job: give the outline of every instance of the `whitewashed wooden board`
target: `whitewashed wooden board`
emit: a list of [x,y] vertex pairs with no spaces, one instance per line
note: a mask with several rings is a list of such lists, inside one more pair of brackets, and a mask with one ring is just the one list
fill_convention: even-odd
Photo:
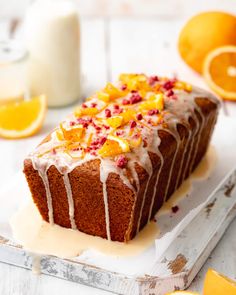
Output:
[[[106,290],[120,294],[129,294],[136,295],[140,294],[151,295],[151,294],[162,295],[169,291],[187,288],[223,234],[230,223],[236,215],[236,169],[233,169],[225,178],[211,195],[206,203],[199,211],[195,217],[173,241],[167,249],[155,263],[151,271],[142,276],[128,276],[121,273],[113,272],[80,262],[73,259],[62,259],[52,256],[43,256],[40,263],[42,273],[54,276],[60,278]],[[0,261],[29,269],[34,266],[33,260],[35,256],[25,251],[22,247],[0,236]]]

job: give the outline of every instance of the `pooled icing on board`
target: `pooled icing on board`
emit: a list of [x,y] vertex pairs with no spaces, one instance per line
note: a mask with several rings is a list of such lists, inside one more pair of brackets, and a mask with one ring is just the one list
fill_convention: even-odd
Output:
[[[150,77],[142,75],[121,75],[120,79],[116,86],[109,83],[103,90],[92,96],[60,125],[51,135],[50,140],[40,145],[29,157],[33,164],[34,169],[38,170],[39,174],[43,181],[45,187],[48,207],[48,215],[50,224],[54,223],[52,202],[47,172],[52,165],[62,174],[68,199],[69,215],[72,229],[77,229],[74,218],[74,206],[69,174],[73,169],[90,160],[100,159],[100,181],[103,187],[104,211],[107,239],[111,240],[110,227],[109,205],[107,189],[107,180],[110,173],[115,173],[119,175],[121,180],[135,195],[136,199],[140,189],[139,179],[135,166],[139,165],[147,172],[148,178],[142,201],[140,213],[138,220],[137,232],[139,231],[144,205],[150,182],[154,172],[150,156],[150,152],[158,156],[161,164],[156,176],[149,212],[148,220],[150,220],[157,192],[159,179],[164,165],[164,158],[159,149],[161,142],[158,131],[163,130],[171,134],[176,142],[176,148],[173,158],[163,199],[166,200],[168,193],[178,152],[181,145],[181,140],[177,128],[179,124],[189,127],[189,119],[192,118],[196,127],[193,135],[190,129],[185,149],[181,157],[180,165],[183,165],[184,158],[189,147],[186,167],[193,168],[204,125],[204,116],[200,108],[194,100],[198,97],[206,97],[218,105],[218,102],[214,96],[200,89],[174,79],[160,78],[156,76]],[[197,136],[195,151],[191,138]],[[127,169],[129,169],[133,182],[127,177]],[[180,169],[179,171],[175,189],[180,181]],[[126,235],[132,226],[133,217],[130,222]],[[185,168],[182,181],[187,173]],[[200,120],[196,114],[198,113]]]

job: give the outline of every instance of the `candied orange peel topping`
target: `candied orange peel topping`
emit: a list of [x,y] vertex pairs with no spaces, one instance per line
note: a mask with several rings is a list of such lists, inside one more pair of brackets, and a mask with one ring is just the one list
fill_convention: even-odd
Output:
[[110,135],[102,147],[98,152],[100,156],[105,157],[109,157],[117,155],[124,153],[126,153],[130,151],[130,149],[128,141],[117,136],[114,136]]
[[[128,153],[134,149],[146,144],[150,130],[160,125],[165,129],[166,104],[178,99],[178,93],[181,91],[191,92],[193,87],[189,84],[175,79],[162,78],[157,76],[147,76],[143,74],[121,74],[116,84],[109,83],[102,89],[86,99],[86,101],[74,111],[74,115],[69,122],[63,123],[55,132],[57,140],[63,144],[68,154],[73,158],[82,158],[89,154],[102,157],[124,157],[120,154]],[[125,155],[125,163],[128,158]]]
[[80,125],[74,126],[68,129],[65,129],[63,126],[63,124],[60,124],[60,128],[62,132],[63,136],[65,140],[70,141],[76,142],[80,141],[84,134],[84,130],[85,131],[82,125]]

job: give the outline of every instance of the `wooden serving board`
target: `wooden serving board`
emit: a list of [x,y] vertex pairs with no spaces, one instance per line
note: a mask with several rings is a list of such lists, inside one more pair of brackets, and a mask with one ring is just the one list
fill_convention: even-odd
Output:
[[169,291],[179,289],[183,289],[187,288],[213,249],[224,233],[226,229],[236,215],[236,169],[233,169],[218,186],[215,190],[209,197],[207,202],[200,208],[197,214],[176,237],[165,251],[154,263],[152,269],[143,275],[137,276],[131,275],[127,275],[117,272],[111,271],[81,262],[74,259],[62,259],[52,256],[44,256],[38,261],[36,256],[25,251],[22,247],[3,237],[0,237],[0,261],[10,264],[29,269],[33,268],[35,263],[39,262],[42,273],[79,283],[110,291],[120,294],[142,294],[149,295],[153,294],[162,295]]

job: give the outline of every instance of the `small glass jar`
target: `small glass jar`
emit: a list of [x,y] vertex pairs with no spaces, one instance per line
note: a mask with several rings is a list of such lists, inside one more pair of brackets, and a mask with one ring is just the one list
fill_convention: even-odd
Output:
[[0,41],[0,104],[12,101],[20,100],[28,96],[27,69],[28,56],[29,57],[27,50],[23,48],[20,44],[15,41],[11,40],[7,40],[5,41]]

